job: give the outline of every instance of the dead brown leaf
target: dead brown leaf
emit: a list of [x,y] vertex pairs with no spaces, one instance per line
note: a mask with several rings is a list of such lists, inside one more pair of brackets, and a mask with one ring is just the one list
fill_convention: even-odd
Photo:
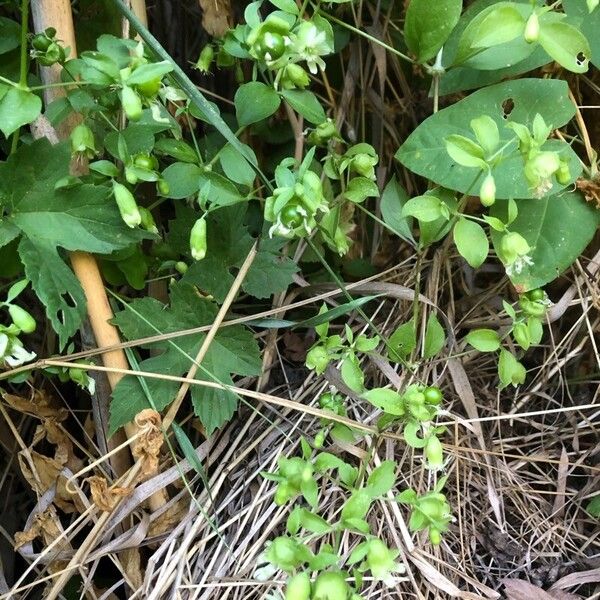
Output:
[[30,399],[5,392],[1,394],[3,398],[14,410],[32,415],[39,418],[52,418],[59,422],[64,421],[68,415],[68,411],[60,407],[54,399],[43,392],[35,390]]
[[230,0],[199,0],[199,4],[203,12],[202,21],[202,25],[208,34],[214,37],[223,37],[227,31],[233,24],[232,12]]
[[[501,582],[505,585],[505,592],[507,600],[582,600],[577,596],[570,594],[565,595],[565,591],[560,595],[556,595],[556,590],[548,592],[524,580],[512,579],[505,579]],[[557,591],[561,594],[561,589]]]
[[119,499],[130,494],[133,488],[115,486],[110,488],[106,479],[100,476],[92,476],[87,479],[88,484],[89,482],[92,500],[101,510],[109,512],[112,511]]
[[157,473],[158,469],[159,457],[160,450],[164,441],[162,432],[160,428],[161,424],[161,417],[159,413],[151,409],[145,409],[136,416],[136,423],[140,429],[147,428],[147,431],[138,438],[133,445],[132,450],[133,457],[137,460],[141,460],[141,478],[145,479]]

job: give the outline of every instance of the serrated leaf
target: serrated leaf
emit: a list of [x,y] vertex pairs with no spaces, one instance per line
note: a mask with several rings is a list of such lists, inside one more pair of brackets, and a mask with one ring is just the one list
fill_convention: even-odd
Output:
[[110,197],[108,188],[89,185],[80,185],[69,188],[54,189],[56,182],[69,175],[70,151],[68,142],[53,146],[44,137],[29,145],[22,146],[0,165],[0,202],[6,212],[4,222],[19,230],[24,237],[19,248],[35,292],[46,307],[47,315],[59,337],[61,348],[77,329],[85,312],[85,299],[76,278],[60,257],[57,248],[107,254],[150,236],[144,231],[128,229],[123,222],[115,202]]
[[[114,321],[127,339],[131,339],[182,330],[212,323],[218,310],[215,304],[200,297],[192,286],[180,283],[171,287],[171,302],[169,307],[154,299],[144,298],[131,302],[128,308],[116,314]],[[216,381],[226,384],[232,384],[232,375],[256,375],[260,372],[261,364],[258,347],[250,331],[243,327],[235,326],[222,329],[217,334],[208,351],[197,374],[196,379]],[[173,341],[164,341],[149,345],[157,355],[140,362],[139,370],[181,376],[188,371],[204,339],[205,333],[192,336],[186,336]],[[192,386],[192,400],[195,412],[205,426],[208,434],[231,418],[238,404],[235,395],[225,390]],[[113,395],[110,427],[111,433],[130,420],[142,409],[148,407],[148,400],[137,378],[126,377],[118,385]],[[179,385],[149,378],[145,383],[158,410],[162,409],[172,401]]]
[[422,63],[434,57],[447,39],[458,21],[462,10],[462,0],[437,0],[434,5],[428,0],[411,0],[407,11],[404,30],[405,41],[409,49],[417,56],[417,60]]

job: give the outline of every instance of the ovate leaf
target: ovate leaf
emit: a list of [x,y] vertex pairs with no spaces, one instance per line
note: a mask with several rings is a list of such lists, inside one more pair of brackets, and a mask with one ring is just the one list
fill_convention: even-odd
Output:
[[250,82],[240,86],[237,91],[234,99],[237,119],[240,126],[245,126],[262,120],[270,116],[278,110],[281,101],[279,96],[273,88],[261,82]]
[[577,73],[583,73],[587,71],[589,60],[592,55],[590,46],[587,39],[583,33],[573,26],[563,21],[559,21],[541,25],[539,37],[539,42],[547,53],[557,62],[567,70]]
[[415,55],[420,63],[427,61],[435,56],[449,36],[459,19],[462,9],[462,0],[436,0],[435,4],[428,0],[411,0],[407,11],[404,31],[405,41],[410,51]]
[[483,228],[477,223],[462,217],[461,216],[454,227],[454,239],[456,247],[463,258],[474,268],[481,266],[487,257],[489,250],[489,242],[486,234]]
[[323,108],[314,93],[307,90],[284,90],[280,94],[288,104],[308,121],[313,124],[318,125],[322,123],[327,119]]
[[42,103],[41,99],[34,93],[12,87],[0,98],[0,129],[7,138],[20,127],[33,122],[39,115],[41,111]]
[[[511,273],[511,280],[522,292],[543,286],[557,277],[575,261],[592,239],[600,221],[600,211],[585,201],[579,192],[564,193],[536,200],[517,200],[518,215],[509,230],[519,233],[525,238],[532,249],[530,255],[533,264],[523,264],[522,271]],[[506,220],[508,203],[502,200],[492,207],[492,215]],[[498,250],[502,234],[492,231],[492,240],[494,247]]]

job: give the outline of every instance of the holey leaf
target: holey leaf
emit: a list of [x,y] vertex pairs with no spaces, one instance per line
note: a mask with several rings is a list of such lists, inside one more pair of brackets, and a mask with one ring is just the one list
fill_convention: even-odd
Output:
[[64,347],[69,337],[75,333],[85,312],[85,300],[77,279],[63,261],[59,249],[107,254],[126,247],[149,236],[145,231],[129,229],[124,223],[108,188],[86,185],[55,189],[55,182],[68,175],[71,154],[68,142],[53,146],[45,138],[23,146],[0,165],[0,206],[5,212],[4,223],[10,225],[14,234],[16,228],[24,238],[19,245],[19,251],[34,290],[46,308],[46,313],[59,337],[60,346]]
[[[543,286],[556,278],[575,261],[592,239],[600,222],[600,211],[585,201],[579,192],[568,193],[564,192],[555,196],[536,200],[517,200],[518,216],[510,226],[510,230],[521,234],[532,248],[530,255],[533,265],[523,264],[522,269],[519,273],[512,271],[511,281],[522,292]],[[506,219],[508,202],[499,200],[492,208],[492,215],[502,219]],[[498,249],[503,234],[492,230],[491,235],[494,247]]]
[[[168,333],[211,324],[217,313],[217,304],[199,296],[193,286],[180,282],[171,287],[169,307],[150,297],[135,300],[115,316],[114,321],[126,339],[130,340],[162,333]],[[260,373],[261,363],[258,346],[251,332],[243,326],[234,326],[221,329],[212,342],[196,375],[197,379],[232,385],[232,374],[243,375],[256,375]],[[116,387],[111,405],[110,424],[111,433],[129,421],[141,410],[153,406],[160,411],[174,399],[179,383],[146,378],[143,386],[136,377],[125,377]],[[168,375],[182,376],[190,369],[206,334],[198,334],[151,344],[146,347],[154,349],[154,356],[139,363],[139,370]],[[194,385],[191,394],[194,410],[209,434],[229,420],[237,408],[237,397],[232,393],[225,390]],[[150,394],[151,402],[147,397],[144,386]]]
[[[472,120],[485,114],[495,121],[499,130],[499,148],[505,146],[500,160],[496,162],[492,170],[496,185],[496,198],[531,198],[535,196],[523,175],[523,159],[518,151],[515,133],[505,125],[511,121],[524,124],[530,127],[537,112],[555,129],[564,125],[575,115],[575,108],[568,95],[568,86],[565,81],[545,79],[522,79],[498,84],[477,91],[466,98],[432,115],[417,127],[398,150],[396,157],[402,164],[414,172],[446,188],[465,193],[477,193],[486,174],[485,170],[459,164],[448,154],[446,141],[458,135],[476,141],[470,125]],[[543,149],[557,151],[564,159],[568,160],[573,178],[581,173],[580,161],[567,143],[551,139],[544,144]],[[553,180],[553,186],[548,195],[555,194],[565,187]]]

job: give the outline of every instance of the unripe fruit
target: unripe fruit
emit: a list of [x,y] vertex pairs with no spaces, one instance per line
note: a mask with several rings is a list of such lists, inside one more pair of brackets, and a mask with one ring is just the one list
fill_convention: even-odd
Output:
[[281,34],[272,32],[265,32],[261,39],[259,41],[259,51],[261,56],[267,60],[276,60],[282,56],[285,51],[285,40]]
[[294,229],[302,224],[304,216],[299,212],[297,204],[287,204],[282,210],[280,214],[281,221],[285,226],[289,228]]
[[134,165],[137,167],[148,170],[153,170],[155,167],[155,161],[148,155],[139,154],[134,159]]
[[533,43],[537,41],[539,37],[540,28],[539,24],[539,20],[537,15],[534,11],[527,20],[524,32],[524,38],[527,43]]
[[490,173],[488,173],[481,185],[480,192],[480,200],[482,205],[486,207],[490,207],[495,203],[496,197],[496,186],[494,178]]
[[157,183],[157,188],[160,194],[164,196],[168,195],[170,191],[170,187],[167,181],[163,179],[159,179]]
[[524,322],[514,323],[512,335],[515,341],[520,347],[526,350],[530,347],[531,343],[528,326]]
[[132,185],[133,185],[137,184],[139,180],[137,175],[131,168],[127,167],[125,167],[125,178],[128,183]]
[[293,63],[287,66],[285,70],[284,75],[285,79],[290,82],[294,86],[303,89],[310,83],[310,79],[308,74],[304,68],[297,64]]
[[88,150],[92,157],[95,150],[95,144],[93,132],[89,127],[83,124],[78,124],[73,130],[70,135],[72,153],[84,154],[88,155]]
[[52,42],[52,40],[44,34],[38,34],[33,37],[32,42],[32,47],[36,50],[40,52],[45,52],[49,47]]
[[329,572],[324,572],[318,576],[314,584],[312,600],[346,600],[349,590],[348,585],[341,573]]
[[205,257],[207,249],[207,227],[206,220],[203,216],[195,222],[190,234],[190,244],[191,254],[194,259],[198,261],[203,259]]
[[128,119],[132,121],[138,121],[142,116],[142,103],[138,94],[129,86],[123,86],[121,97],[122,107]]
[[522,309],[526,315],[536,317],[541,317],[545,315],[546,311],[546,306],[539,302],[529,300],[527,297],[521,297],[519,300],[519,304]]
[[145,207],[138,207],[141,217],[141,225],[144,230],[157,234],[158,232],[155,221],[150,211]]
[[306,358],[306,364],[308,368],[313,369],[319,374],[323,373],[329,362],[329,358],[327,353],[325,349],[321,346],[316,346],[309,351]]
[[438,405],[442,402],[443,396],[441,390],[437,387],[432,386],[432,387],[426,387],[423,393],[425,397],[425,401],[427,404]]
[[540,301],[544,300],[546,295],[545,294],[544,290],[540,288],[536,288],[538,289],[531,290],[526,294],[529,299],[533,301]]
[[36,328],[36,322],[31,314],[19,306],[10,304],[8,308],[10,316],[14,324],[24,333],[28,334],[34,332]]
[[309,575],[304,572],[303,573],[299,573],[291,578],[288,582],[285,595],[285,600],[309,600],[310,596],[311,588]]
[[525,238],[518,233],[514,232],[506,233],[501,241],[500,245],[503,257],[508,263],[512,263],[520,256],[526,255],[531,249]]
[[185,262],[181,261],[177,261],[175,264],[175,270],[181,274],[183,274],[182,275],[186,273],[188,269],[188,265]]

